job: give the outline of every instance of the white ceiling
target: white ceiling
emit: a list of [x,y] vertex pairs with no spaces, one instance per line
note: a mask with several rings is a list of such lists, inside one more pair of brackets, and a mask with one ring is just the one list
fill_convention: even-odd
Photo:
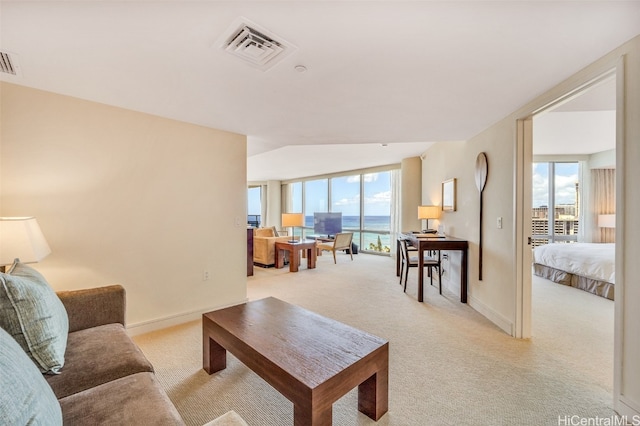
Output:
[[[2,80],[94,101],[248,135],[248,180],[283,179],[397,162],[406,157],[420,155],[432,142],[468,139],[616,47],[640,33],[640,1],[358,1],[51,1],[19,1],[0,1],[0,48],[19,60],[20,76],[1,75]],[[257,70],[218,48],[216,41],[238,17],[245,17],[297,47],[295,51],[268,71]],[[296,72],[294,65],[306,65],[307,72]]]

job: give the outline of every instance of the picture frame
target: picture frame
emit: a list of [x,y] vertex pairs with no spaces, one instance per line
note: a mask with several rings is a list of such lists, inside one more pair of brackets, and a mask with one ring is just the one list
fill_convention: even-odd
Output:
[[442,211],[456,211],[456,178],[452,178],[442,182]]

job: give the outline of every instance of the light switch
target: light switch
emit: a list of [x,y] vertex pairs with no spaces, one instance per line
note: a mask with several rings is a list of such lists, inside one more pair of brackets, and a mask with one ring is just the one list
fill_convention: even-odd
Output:
[[502,219],[503,219],[502,217],[498,217],[497,220],[497,227],[498,229],[502,229]]

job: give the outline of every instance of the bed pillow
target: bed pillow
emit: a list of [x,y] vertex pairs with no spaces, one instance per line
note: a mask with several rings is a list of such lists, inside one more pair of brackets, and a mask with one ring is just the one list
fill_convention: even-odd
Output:
[[64,364],[64,356],[66,348],[69,325],[67,313],[61,301],[43,277],[35,270],[16,260],[7,273],[0,273],[0,327],[7,331],[31,358],[43,373],[58,373]]
[[0,424],[13,425],[62,425],[62,415],[61,408],[52,390],[42,375],[15,340],[4,330],[0,328],[0,390]]

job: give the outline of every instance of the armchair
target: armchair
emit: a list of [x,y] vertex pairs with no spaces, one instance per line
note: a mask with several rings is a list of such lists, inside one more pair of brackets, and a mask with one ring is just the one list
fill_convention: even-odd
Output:
[[280,237],[274,226],[267,228],[258,228],[254,229],[254,235],[253,242],[254,246],[253,251],[253,263],[262,266],[270,266],[275,265],[275,242],[280,241],[288,241],[289,237],[285,235]]
[[329,251],[333,252],[334,263],[337,263],[336,256],[336,250],[347,250],[351,256],[351,260],[353,260],[352,243],[353,233],[337,233],[333,241],[325,243],[318,244],[317,247],[320,250]]

